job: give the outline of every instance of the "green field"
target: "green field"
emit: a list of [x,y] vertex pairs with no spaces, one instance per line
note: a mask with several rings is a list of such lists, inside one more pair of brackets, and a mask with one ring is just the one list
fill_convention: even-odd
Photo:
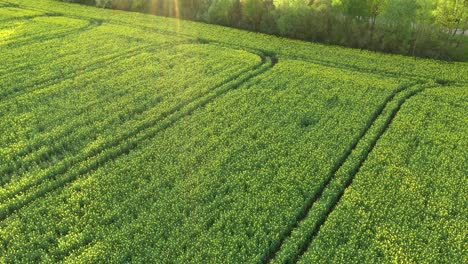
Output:
[[468,263],[468,64],[417,59],[296,41],[217,26],[122,11],[107,10],[48,0],[0,0],[0,263],[68,262],[73,263],[366,263]]

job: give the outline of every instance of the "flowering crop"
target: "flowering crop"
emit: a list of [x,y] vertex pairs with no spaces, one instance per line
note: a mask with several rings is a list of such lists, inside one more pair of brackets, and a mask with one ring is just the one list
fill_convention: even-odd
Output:
[[[353,261],[455,261],[463,259],[463,204],[467,194],[463,193],[466,150],[465,122],[468,67],[465,63],[449,63],[387,55],[295,41],[221,27],[140,14],[106,10],[46,0],[9,0],[0,3],[0,104],[0,262],[174,262],[217,263],[321,261],[332,259],[337,262]],[[436,238],[423,240],[426,231]]]

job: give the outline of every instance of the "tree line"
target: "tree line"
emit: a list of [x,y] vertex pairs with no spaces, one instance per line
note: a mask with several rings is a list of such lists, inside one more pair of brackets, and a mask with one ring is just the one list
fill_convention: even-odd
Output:
[[101,7],[135,11],[204,22],[310,41],[378,51],[447,60],[468,61],[468,36],[464,33],[468,32],[468,0],[63,0],[70,2],[77,2]]

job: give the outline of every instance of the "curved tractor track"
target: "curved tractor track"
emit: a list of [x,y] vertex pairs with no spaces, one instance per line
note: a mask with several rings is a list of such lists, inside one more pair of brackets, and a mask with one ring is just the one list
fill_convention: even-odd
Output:
[[[34,44],[54,39],[66,37],[75,34],[79,34],[90,30],[100,25],[104,22],[102,20],[94,19],[85,19],[81,18],[79,19],[88,21],[88,24],[86,26],[66,31],[57,33],[50,35],[46,33],[42,34],[33,35],[23,40],[19,39],[12,39],[13,41],[2,46],[5,48],[16,48],[21,47],[27,45]],[[63,17],[74,18],[72,17],[57,13],[47,13],[44,14],[33,16],[24,17],[25,20],[29,19],[33,19],[39,17]],[[0,22],[5,22],[5,20],[1,20]],[[19,20],[17,19],[10,19],[13,20]]]
[[352,183],[353,179],[363,165],[381,137],[387,130],[393,121],[402,106],[406,101],[427,89],[431,88],[440,87],[440,85],[431,82],[423,83],[418,82],[401,88],[388,96],[382,105],[375,113],[369,122],[367,126],[351,145],[341,158],[332,169],[319,191],[310,197],[309,201],[304,206],[300,213],[295,217],[294,224],[283,233],[280,237],[280,241],[270,249],[264,260],[264,263],[296,263],[312,244],[320,229],[336,206],[346,190]]
[[[345,191],[352,183],[354,178],[381,137],[387,130],[402,106],[407,100],[428,88],[439,87],[444,84],[437,82],[429,82],[423,81],[423,76],[409,75],[407,77],[417,81],[390,94],[372,116],[365,127],[331,169],[319,191],[312,195],[296,216],[291,220],[292,224],[281,233],[279,240],[268,249],[263,258],[263,263],[294,263],[298,261],[314,241],[320,229],[341,199]],[[196,110],[202,107],[231,90],[236,89],[253,78],[271,69],[278,61],[277,57],[261,50],[237,46],[228,43],[199,39],[200,43],[214,44],[235,49],[242,49],[258,55],[261,59],[261,63],[236,75],[207,91],[178,105],[154,119],[138,127],[128,135],[107,143],[101,148],[91,153],[76,158],[71,164],[67,164],[54,170],[38,180],[11,194],[7,203],[0,205],[0,222],[6,219],[22,208],[30,204],[37,199],[70,183],[102,165],[127,153],[138,146],[144,141],[155,136],[181,119],[192,114]],[[358,67],[351,67],[338,62],[331,64],[327,61],[316,58],[298,58],[293,59],[339,68],[345,68],[359,72],[367,71]],[[88,26],[50,38],[63,37],[78,32],[88,30],[103,23],[99,20],[89,20]],[[141,26],[137,28],[164,34],[172,34],[192,38],[195,37],[188,34]],[[387,77],[399,77],[392,73],[371,71],[372,73]],[[106,21],[104,23],[121,24],[117,21]],[[0,8],[9,4],[0,4]],[[48,40],[44,37],[37,40]]]
[[72,182],[81,176],[127,153],[138,146],[141,142],[153,137],[162,131],[171,126],[179,120],[191,114],[196,110],[203,107],[207,104],[231,90],[236,89],[253,78],[272,68],[277,63],[278,59],[261,53],[258,51],[249,51],[261,57],[261,62],[252,68],[247,69],[217,85],[209,90],[177,105],[173,108],[163,113],[158,117],[135,128],[124,136],[103,144],[103,146],[85,155],[78,155],[72,161],[51,170],[50,172],[34,181],[30,182],[25,186],[8,194],[5,200],[6,202],[0,205],[0,222],[6,219],[22,208],[28,205],[37,199]]

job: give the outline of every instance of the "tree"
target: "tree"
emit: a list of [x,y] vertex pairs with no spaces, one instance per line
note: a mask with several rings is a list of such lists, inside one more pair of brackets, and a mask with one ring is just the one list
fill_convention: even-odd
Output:
[[314,16],[314,20],[317,20],[316,26],[318,33],[319,38],[323,41],[332,37],[333,14],[332,1],[330,0],[315,0],[310,2],[311,7],[312,5]]
[[413,37],[413,41],[411,51],[411,55],[415,56],[417,52],[417,48],[421,39],[426,39],[425,43],[429,44],[432,38],[430,36],[433,30],[432,25],[434,21],[433,11],[436,3],[432,0],[419,0],[416,2],[418,7],[416,11],[415,23],[413,24],[414,30]]
[[244,25],[249,29],[256,31],[260,29],[262,18],[266,12],[267,11],[265,3],[263,0],[243,0],[242,3],[242,16],[244,21]]
[[[434,13],[435,21],[435,25],[440,27],[443,31],[447,32],[447,36],[445,40],[445,46],[447,50],[447,54],[448,58],[455,56],[467,57],[467,53],[464,49],[467,42],[463,34],[468,27],[468,1],[464,0],[438,0],[436,6]],[[457,31],[462,34],[457,35]]]
[[448,31],[450,35],[454,36],[460,27],[466,28],[467,19],[468,15],[468,1],[464,0],[438,0],[436,8],[434,12],[436,23],[443,27]]
[[382,21],[381,27],[385,28],[387,33],[384,37],[386,41],[386,49],[392,52],[407,53],[410,49],[410,43],[413,32],[413,27],[417,22],[415,19],[419,5],[413,0],[388,0],[381,9],[381,13],[379,17]]
[[208,10],[207,22],[211,23],[220,24],[222,25],[229,26],[233,23],[231,17],[234,4],[234,0],[213,0]]
[[311,35],[315,30],[310,26],[311,16],[311,8],[307,2],[299,0],[300,1],[291,1],[281,2],[275,10],[274,14],[279,33],[279,34],[284,36],[302,39],[311,39]]

